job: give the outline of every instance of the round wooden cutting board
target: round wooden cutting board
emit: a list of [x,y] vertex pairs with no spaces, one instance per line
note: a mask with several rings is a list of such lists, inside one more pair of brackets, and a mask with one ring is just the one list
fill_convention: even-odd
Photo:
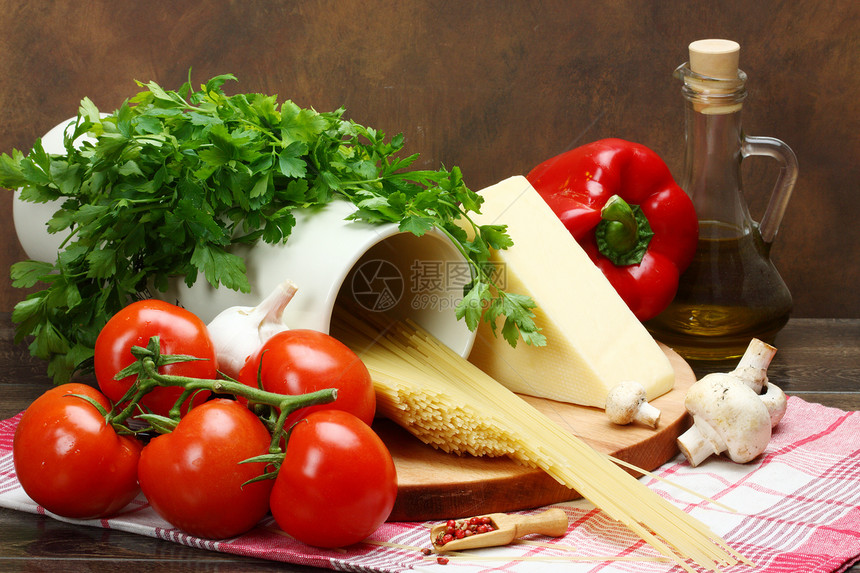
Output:
[[[390,450],[398,473],[398,496],[389,521],[417,521],[456,518],[495,512],[505,512],[537,507],[581,497],[577,492],[561,485],[541,470],[525,467],[508,458],[479,458],[445,453],[425,444],[389,420],[379,419],[373,425]],[[526,396],[522,398],[583,439],[598,451],[614,456],[650,472],[679,453],[675,440],[689,425],[684,403],[686,391],[695,381],[695,375],[687,363],[668,347],[660,345],[673,366],[676,376],[673,390],[651,402],[662,411],[657,429],[638,425],[618,426],[608,421],[603,410]]]

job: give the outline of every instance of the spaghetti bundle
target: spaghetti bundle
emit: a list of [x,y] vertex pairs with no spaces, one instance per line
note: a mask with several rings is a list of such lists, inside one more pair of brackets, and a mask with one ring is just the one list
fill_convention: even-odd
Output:
[[576,491],[614,519],[624,524],[659,552],[689,571],[693,571],[688,560],[710,570],[741,563],[752,564],[699,521],[668,502],[575,435],[564,429],[509,390],[416,325],[408,322],[369,324],[369,317],[360,318],[342,313],[332,322],[332,333],[355,351],[365,363],[373,377],[379,412],[397,423],[425,443],[447,452],[480,456],[507,456],[529,466],[540,468],[562,484]]

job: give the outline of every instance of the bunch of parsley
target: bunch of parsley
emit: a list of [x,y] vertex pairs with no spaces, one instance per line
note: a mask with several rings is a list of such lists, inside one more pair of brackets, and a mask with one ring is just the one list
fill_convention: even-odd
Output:
[[0,156],[0,186],[21,190],[21,200],[35,202],[57,201],[61,206],[47,225],[50,233],[68,233],[55,262],[25,261],[12,265],[13,286],[27,288],[45,285],[15,306],[12,317],[17,326],[16,343],[31,337],[30,353],[49,362],[47,371],[57,384],[67,381],[77,372],[90,369],[96,337],[110,316],[143,293],[166,289],[171,278],[180,276],[190,287],[200,274],[214,286],[249,292],[244,261],[229,249],[234,243],[286,242],[296,222],[293,209],[325,204],[340,195],[358,207],[352,218],[370,222],[396,222],[402,230],[420,236],[433,227],[446,234],[470,263],[473,278],[455,312],[474,330],[482,317],[493,325],[503,316],[502,336],[514,347],[521,336],[529,345],[546,343],[532,319],[534,302],[526,296],[503,292],[493,281],[488,263],[491,250],[508,248],[512,243],[504,225],[476,225],[467,214],[479,211],[482,198],[465,186],[459,169],[408,171],[417,156],[397,157],[404,144],[402,135],[386,141],[385,134],[343,118],[344,109],[322,113],[262,94],[225,95],[222,84],[236,78],[230,74],[213,77],[196,92],[188,81],[175,92],[151,83],[109,116],[103,116],[90,99],[84,99],[64,139],[65,155],[48,155],[38,140],[27,156],[18,151]]

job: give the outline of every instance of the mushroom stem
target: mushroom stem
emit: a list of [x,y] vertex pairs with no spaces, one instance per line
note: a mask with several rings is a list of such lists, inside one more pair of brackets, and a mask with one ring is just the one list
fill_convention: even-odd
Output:
[[761,394],[763,387],[768,383],[767,370],[777,350],[776,348],[758,339],[753,338],[736,368],[730,374],[742,381],[756,392],[756,394]]
[[640,405],[634,417],[634,420],[650,427],[655,428],[658,424],[661,415],[661,411],[646,401],[643,401]]
[[707,439],[700,429],[698,425],[694,424],[683,434],[677,438],[677,443],[681,452],[693,467],[697,466],[703,461],[712,455],[721,453],[725,449],[724,446],[718,450],[713,442]]

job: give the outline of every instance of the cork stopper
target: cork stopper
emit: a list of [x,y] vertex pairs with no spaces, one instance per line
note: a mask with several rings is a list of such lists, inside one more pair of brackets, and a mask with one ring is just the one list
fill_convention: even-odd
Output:
[[740,47],[737,42],[721,39],[705,39],[692,42],[689,46],[689,64],[692,72],[707,77],[730,80],[738,78],[739,54]]
[[721,39],[704,39],[689,43],[689,63],[685,70],[691,73],[682,76],[686,85],[694,95],[693,107],[696,111],[706,114],[728,114],[740,110],[744,94],[743,88],[746,76],[738,67],[740,46],[737,42]]

